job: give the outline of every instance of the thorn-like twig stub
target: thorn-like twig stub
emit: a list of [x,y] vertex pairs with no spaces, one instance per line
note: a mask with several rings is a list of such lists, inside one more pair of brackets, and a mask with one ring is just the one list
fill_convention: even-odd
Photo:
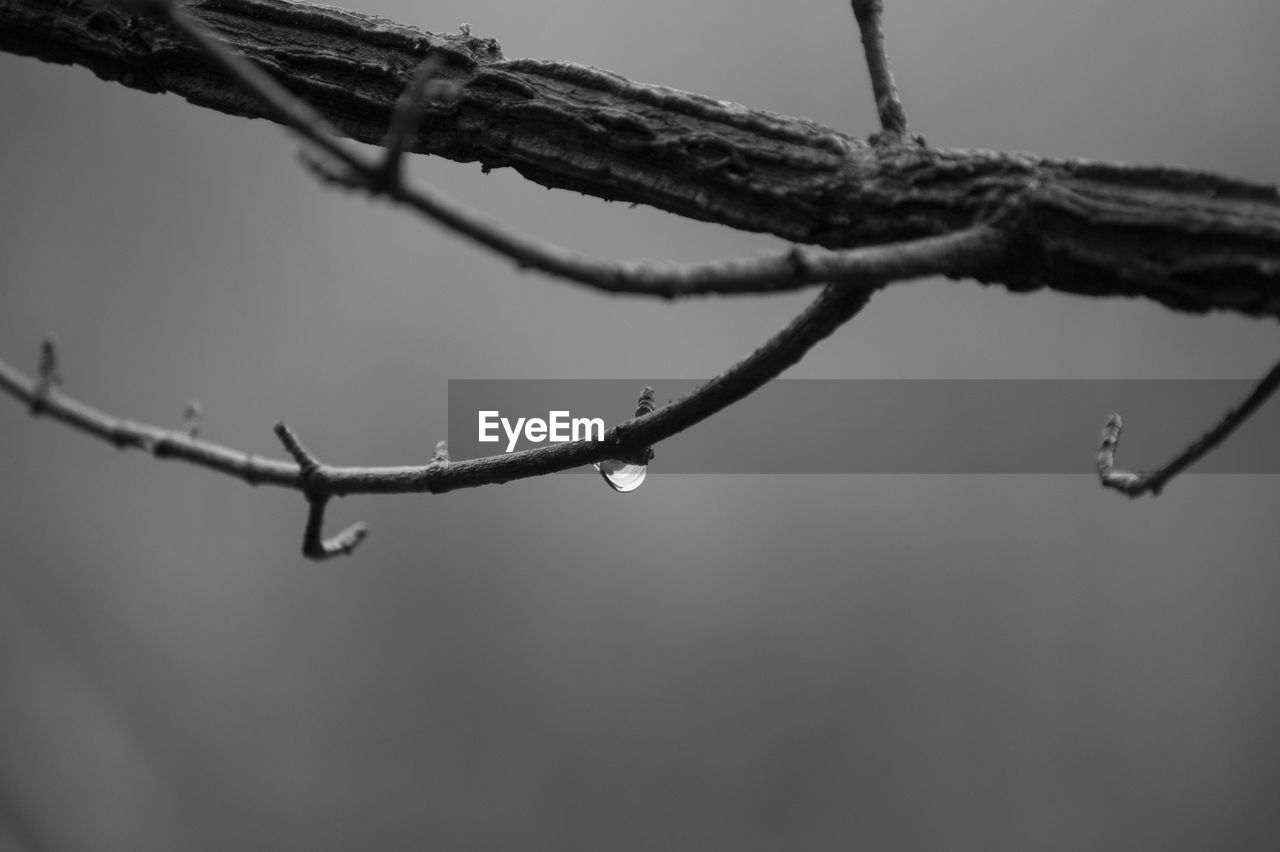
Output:
[[320,466],[318,460],[303,447],[295,434],[284,422],[280,421],[275,424],[274,431],[286,450],[299,466],[301,475],[305,482]]
[[643,416],[654,411],[656,407],[655,400],[655,392],[653,387],[647,386],[643,388],[641,396],[639,397],[635,415],[637,417]]
[[[635,417],[639,418],[652,413],[656,408],[654,388],[647,386],[642,389],[635,412]],[[620,456],[623,460],[637,464],[646,464],[654,458],[655,454],[652,446],[646,446],[629,455]]]
[[56,340],[53,334],[49,334],[42,340],[38,370],[40,381],[45,385],[51,387],[60,386],[62,381],[59,369]]
[[55,336],[51,332],[42,340],[38,365],[38,382],[29,405],[32,416],[40,414],[46,406],[51,391],[61,386],[62,379],[59,367]]
[[798,280],[808,280],[813,275],[813,267],[804,249],[797,245],[793,245],[789,250],[787,254],[787,260],[793,267],[795,271],[795,278]]
[[198,399],[193,398],[186,403],[183,413],[182,430],[187,436],[193,439],[198,438],[200,428],[201,410],[201,405]]
[[436,443],[434,452],[432,462],[447,465],[450,461],[448,446],[446,441],[443,440]]

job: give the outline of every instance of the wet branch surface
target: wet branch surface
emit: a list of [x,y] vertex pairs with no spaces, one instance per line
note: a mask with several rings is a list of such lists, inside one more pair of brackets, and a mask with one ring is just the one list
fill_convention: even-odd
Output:
[[[424,128],[405,141],[405,149],[494,168],[511,167],[535,182],[614,200],[643,203],[684,216],[835,249],[911,240],[994,223],[1005,233],[1009,249],[979,269],[956,270],[956,274],[1022,291],[1043,288],[1095,296],[1140,296],[1183,311],[1227,310],[1248,315],[1280,316],[1280,195],[1270,186],[1179,168],[1051,159],[1018,153],[934,148],[890,134],[869,143],[806,120],[784,117],[662,87],[638,84],[608,72],[564,62],[505,58],[495,41],[466,34],[435,34],[372,16],[280,0],[182,0],[177,4],[235,50],[261,65],[347,137],[377,145],[385,136],[398,99],[425,57],[438,56],[438,75],[462,94],[447,105],[429,106]],[[230,81],[198,48],[162,20],[138,14],[122,3],[85,0],[0,0],[0,50],[88,67],[101,77],[143,90],[174,92],[194,103],[236,115],[278,119],[271,108]]]

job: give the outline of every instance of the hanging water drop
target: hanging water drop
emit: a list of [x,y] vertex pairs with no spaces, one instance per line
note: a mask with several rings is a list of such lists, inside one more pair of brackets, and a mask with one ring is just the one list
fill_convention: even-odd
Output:
[[[652,448],[646,448],[638,456],[628,459],[608,459],[594,464],[595,470],[599,472],[608,485],[617,492],[626,493],[636,490],[645,480],[647,473],[647,462],[653,458]],[[655,409],[654,392],[653,387],[644,387],[634,416],[639,417],[652,413]]]
[[609,459],[601,462],[595,463],[594,467],[601,475],[609,486],[618,492],[625,493],[636,490],[644,481],[647,473],[647,465],[639,464],[616,459]]

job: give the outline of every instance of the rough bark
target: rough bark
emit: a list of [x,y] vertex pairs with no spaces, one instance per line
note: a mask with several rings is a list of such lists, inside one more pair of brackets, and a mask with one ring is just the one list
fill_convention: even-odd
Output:
[[[540,184],[616,200],[643,203],[684,216],[838,249],[944,233],[986,221],[1013,235],[1015,249],[975,277],[1019,291],[1045,287],[1089,295],[1144,296],[1175,309],[1280,316],[1280,196],[1275,187],[1178,168],[1048,159],[1027,154],[930,148],[922,144],[860,141],[824,126],[660,87],[637,84],[605,71],[556,61],[506,58],[492,39],[434,34],[375,17],[281,0],[180,0],[183,6],[235,49],[259,62],[354,140],[376,143],[384,136],[397,97],[423,58],[436,51],[445,60],[443,74],[465,87],[462,97],[448,108],[434,110],[409,149],[494,168],[511,167]],[[178,34],[118,3],[97,4],[91,0],[0,0],[0,50],[87,67],[103,78],[149,92],[173,91],[194,103],[236,115],[272,118],[268,108],[242,93]]]

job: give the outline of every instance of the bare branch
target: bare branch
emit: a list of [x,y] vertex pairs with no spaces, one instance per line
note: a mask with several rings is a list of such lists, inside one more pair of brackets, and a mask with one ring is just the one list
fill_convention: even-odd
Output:
[[403,145],[421,121],[423,94],[440,64],[432,57],[424,62],[399,100],[387,138],[390,147],[382,163],[370,161],[334,138],[321,118],[246,60],[231,53],[183,10],[165,0],[150,0],[164,4],[168,18],[252,92],[271,104],[287,126],[341,161],[347,172],[336,172],[320,160],[309,163],[325,180],[348,186],[359,186],[405,205],[440,224],[510,258],[523,268],[531,268],[609,292],[654,295],[665,297],[779,291],[826,282],[839,282],[864,289],[869,283],[939,274],[972,274],[993,266],[1005,251],[1007,241],[996,228],[980,225],[950,234],[882,246],[839,251],[798,248],[769,257],[738,258],[692,264],[660,264],[652,262],[623,262],[587,256],[558,246],[519,235],[433,188],[411,189],[400,179],[399,160]]
[[962,277],[993,268],[1006,253],[1008,238],[995,227],[979,225],[948,234],[857,249],[833,251],[798,247],[772,255],[683,264],[648,261],[620,261],[590,256],[514,233],[435,190],[427,191],[401,187],[388,190],[390,196],[451,229],[514,260],[520,267],[534,269],[606,292],[658,296],[666,299],[714,294],[727,295],[788,291],[825,282],[861,290],[881,283],[935,275]]
[[883,0],[851,0],[852,9],[858,24],[883,134],[891,139],[900,140],[908,135],[908,126],[905,112],[889,67],[882,24]]
[[1258,383],[1246,399],[1237,407],[1227,412],[1219,423],[1160,468],[1139,474],[1115,468],[1115,455],[1123,425],[1120,414],[1112,414],[1104,427],[1097,457],[1097,468],[1102,485],[1133,498],[1149,493],[1157,497],[1170,481],[1224,442],[1234,431],[1268,400],[1280,384],[1280,361]]
[[[1001,261],[954,273],[1023,292],[1044,287],[1094,297],[1142,297],[1179,311],[1223,310],[1250,316],[1280,316],[1280,196],[1274,186],[1181,168],[1064,160],[1011,152],[872,145],[815,122],[763,112],[561,61],[505,57],[493,39],[429,32],[376,17],[294,0],[220,0],[182,4],[236,53],[251,59],[296,96],[308,99],[340,134],[373,145],[385,140],[398,98],[425,57],[439,54],[444,64],[437,76],[460,89],[453,105],[427,104],[431,128],[406,141],[405,150],[498,168],[512,167],[533,182],[614,200],[647,204],[679,215],[838,250],[902,242],[998,222],[1012,246]],[[146,91],[171,91],[207,109],[284,121],[278,109],[244,93],[191,40],[160,19],[132,16],[122,0],[8,0],[0,4],[0,50],[87,67],[103,78]]]
[[56,387],[42,388],[41,380],[29,378],[5,362],[0,361],[0,391],[31,407],[33,415],[48,417],[123,449],[138,449],[160,458],[178,459],[238,478],[252,485],[267,484],[293,488],[300,488],[297,466],[286,462],[266,459],[193,437],[184,431],[172,430],[109,415],[68,395]]
[[[422,469],[335,468],[320,464],[282,421],[275,426],[275,433],[298,466],[288,484],[302,490],[310,506],[302,550],[309,559],[320,560],[352,552],[368,533],[364,524],[355,524],[327,540],[322,537],[324,510],[333,494],[449,490],[439,473],[456,474],[463,481],[453,487],[503,481],[561,469],[610,457],[650,459],[656,437],[646,443],[623,439],[622,427],[616,427],[600,446],[585,442],[451,466],[446,448],[439,444],[432,464]],[[207,36],[201,27],[168,2],[148,0],[146,8],[163,12],[252,91],[274,105],[287,124],[348,167],[349,176],[328,174],[331,178],[386,194],[446,222],[481,221],[466,208],[441,207],[439,200],[404,188],[398,162],[405,139],[416,131],[421,97],[436,69],[436,61],[424,62],[401,100],[388,135],[388,151],[381,166],[368,163],[333,139],[322,120],[261,74]],[[871,288],[838,293],[829,287],[811,308],[781,334],[731,370],[671,408],[666,437],[680,429],[680,413],[701,412],[689,424],[710,415],[772,378],[865,304]],[[59,419],[114,441],[119,446],[136,446],[217,469],[227,454],[235,451],[195,440],[190,429],[180,433],[114,420],[67,398],[50,399],[54,367],[52,345],[45,344],[40,380],[34,384],[0,362],[0,386],[19,398],[30,397]],[[866,263],[866,252],[830,253],[810,258],[796,249],[769,268],[765,261],[730,261],[747,270],[746,280],[768,280],[769,275],[800,281],[838,263]],[[529,255],[530,265],[577,259],[563,250],[540,246],[482,222],[486,241],[519,247]],[[874,262],[909,266],[914,245],[883,252]],[[636,412],[639,429],[654,410],[652,388],[646,388]],[[251,482],[257,478],[254,461],[246,456],[234,471]],[[982,231],[975,246],[989,250],[1001,242],[994,231]],[[279,473],[279,463],[270,462],[270,473]]]
[[[320,534],[325,504],[330,497],[357,494],[437,493],[539,476],[615,458],[632,458],[649,451],[652,446],[723,410],[781,374],[865,306],[873,291],[828,286],[790,324],[747,357],[685,397],[652,411],[643,394],[638,409],[649,412],[607,430],[602,441],[567,442],[515,453],[450,462],[446,448],[438,444],[434,460],[426,466],[380,467],[338,467],[321,464],[283,423],[275,431],[294,463],[262,458],[172,430],[111,416],[71,397],[54,387],[47,388],[39,413],[123,448],[141,449],[159,458],[173,458],[235,477],[251,484],[268,484],[300,490],[311,504],[303,550],[310,559],[350,552],[366,534],[360,523],[324,541]],[[28,406],[41,395],[41,383],[0,360],[0,390]]]

